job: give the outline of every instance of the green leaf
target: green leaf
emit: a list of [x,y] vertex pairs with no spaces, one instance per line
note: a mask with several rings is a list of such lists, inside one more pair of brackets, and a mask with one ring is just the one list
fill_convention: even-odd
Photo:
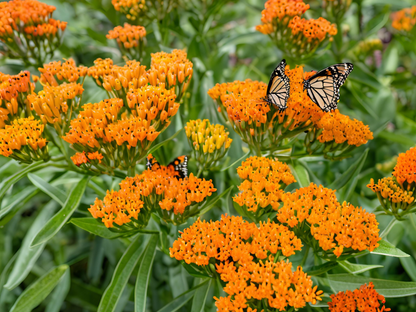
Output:
[[17,194],[13,196],[8,204],[0,210],[0,220],[3,220],[13,209],[15,207],[18,205],[22,206],[39,192],[38,188],[32,187],[27,187],[21,191]]
[[220,198],[224,197],[223,196],[228,194],[233,190],[234,186],[230,186],[230,187],[221,193],[212,198],[203,205],[200,210],[198,214],[199,216],[203,215],[213,208]]
[[358,160],[352,164],[348,170],[347,170],[330,185],[329,188],[336,190],[340,198],[338,198],[340,201],[347,200],[352,193],[357,183],[359,173],[360,173],[367,156],[369,149],[367,148],[362,154]]
[[416,282],[406,282],[390,280],[376,279],[360,276],[351,275],[347,274],[335,274],[333,275],[328,275],[326,278],[329,282],[332,288],[335,292],[358,289],[361,285],[366,284],[368,285],[369,282],[373,282],[374,286],[378,293],[388,298],[395,298],[400,297],[411,296],[416,294]]
[[46,223],[50,218],[53,214],[57,207],[57,204],[52,201],[44,207],[35,220],[24,238],[18,253],[17,259],[9,276],[7,282],[4,287],[11,290],[18,286],[26,277],[29,274],[38,258],[42,252],[46,244],[41,244],[34,247],[30,247],[33,238]]
[[149,150],[148,154],[152,154],[161,147],[168,143],[178,135],[179,135],[183,128],[179,130],[173,135],[169,138],[159,143],[153,147]]
[[183,293],[177,297],[171,302],[163,307],[157,312],[174,312],[181,308],[183,306],[194,296],[195,292],[198,288],[204,286],[207,282],[208,284],[208,280],[207,280],[202,283]]
[[66,194],[59,189],[57,187],[53,186],[38,176],[34,174],[29,173],[28,176],[29,180],[38,188],[46,194],[56,201],[62,206],[63,206],[66,200]]
[[382,241],[379,241],[379,247],[378,247],[371,252],[371,254],[375,254],[388,256],[393,257],[410,257],[410,256],[399,249],[395,247],[395,246],[384,240],[380,240]]
[[46,307],[45,312],[59,312],[61,309],[63,303],[69,291],[71,282],[70,273],[69,271],[66,271],[62,278],[59,282],[57,286],[54,290],[51,295],[50,300]]
[[384,266],[382,265],[374,265],[358,264],[354,264],[349,262],[345,260],[346,261],[341,261],[339,262],[340,266],[344,268],[347,271],[352,274],[359,274],[376,268],[380,268]]
[[126,250],[117,265],[110,283],[106,289],[101,299],[97,312],[110,312],[114,311],[122,293],[133,271],[143,254],[146,248],[146,244],[149,237],[148,235],[138,235]]
[[30,172],[34,171],[40,168],[44,167],[45,163],[43,161],[40,161],[33,163],[2,182],[0,185],[0,202],[7,191],[11,186],[24,177]]
[[222,172],[227,170],[235,166],[235,165],[239,163],[243,160],[247,158],[251,152],[250,150],[240,158],[230,165],[226,167],[221,169],[220,171]]
[[119,237],[123,234],[122,233],[118,233],[108,229],[102,222],[94,218],[88,217],[84,217],[86,218],[72,218],[69,222],[86,231],[92,234],[108,239],[114,239]]
[[400,133],[396,131],[394,132],[389,132],[386,130],[382,131],[378,134],[378,138],[382,138],[392,142],[398,143],[403,145],[407,147],[411,147],[415,145],[415,142],[414,137],[408,136]]
[[200,267],[195,264],[192,263],[188,264],[186,262],[182,261],[182,265],[185,269],[190,275],[195,277],[204,279],[212,276],[209,276],[207,272]]
[[147,289],[152,271],[152,266],[156,252],[156,250],[158,239],[158,235],[152,235],[146,249],[145,253],[141,262],[137,278],[136,277],[135,296],[135,300],[134,302],[135,306],[135,312],[146,312]]
[[47,241],[55,235],[65,224],[71,216],[78,206],[84,193],[86,187],[89,179],[89,177],[85,177],[77,184],[76,184],[69,194],[65,203],[61,210],[50,219],[48,223],[44,226],[36,236],[33,241],[31,247],[35,246],[43,243]]
[[196,291],[194,295],[192,304],[192,308],[191,312],[204,312],[205,310],[205,304],[210,288],[212,280],[211,277],[206,284],[198,289]]
[[403,258],[400,258],[400,261],[403,267],[408,274],[415,283],[416,281],[416,262],[414,258],[412,257],[407,257]]
[[292,160],[292,164],[290,166],[292,173],[300,186],[301,187],[305,187],[310,185],[310,181],[309,176],[307,169],[303,166],[303,164],[295,160]]
[[59,282],[62,277],[68,269],[68,265],[62,265],[52,269],[33,283],[27,288],[23,292],[19,297],[13,306],[10,312],[29,312],[41,303],[49,294],[55,287]]
[[325,273],[338,266],[338,262],[332,261],[331,262],[327,262],[321,265],[317,266],[313,266],[309,268],[307,267],[304,268],[304,272],[308,274],[310,276],[317,276]]

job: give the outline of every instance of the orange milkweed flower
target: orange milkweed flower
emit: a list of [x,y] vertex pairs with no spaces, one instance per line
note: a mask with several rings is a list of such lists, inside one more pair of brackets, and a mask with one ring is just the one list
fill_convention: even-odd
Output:
[[253,156],[242,162],[241,166],[237,168],[237,172],[240,178],[244,180],[242,184],[238,187],[241,192],[236,195],[233,199],[238,205],[242,206],[245,210],[253,213],[258,220],[264,213],[272,212],[279,209],[284,188],[288,185],[296,181],[290,170],[289,166],[280,162],[276,159],[274,160],[264,157]]
[[218,109],[226,120],[230,122],[233,128],[248,145],[259,154],[266,151],[272,152],[278,150],[284,139],[294,137],[303,132],[311,128],[324,114],[317,105],[313,103],[306,93],[303,88],[303,80],[308,78],[314,73],[310,72],[303,72],[303,67],[297,67],[291,70],[287,65],[285,73],[290,78],[290,93],[287,103],[287,108],[284,112],[279,112],[274,105],[268,103],[262,100],[266,95],[267,85],[262,82],[252,81],[248,79],[244,82],[240,81],[229,83],[218,84],[208,91],[208,95],[218,104]]
[[250,310],[256,308],[260,302],[267,303],[267,308],[271,310],[287,311],[291,307],[298,309],[306,306],[308,302],[315,304],[317,300],[321,300],[322,291],[318,291],[317,286],[313,286],[312,278],[302,271],[302,267],[298,266],[296,270],[292,273],[292,264],[288,260],[284,260],[277,262],[267,260],[258,263],[250,262],[245,265],[236,266],[235,263],[227,261],[225,264],[217,265],[217,270],[222,280],[227,283],[223,290],[228,294],[228,297],[214,298],[216,302],[217,311],[246,311],[258,311],[256,310]]
[[130,20],[136,20],[139,15],[144,13],[149,9],[146,5],[146,1],[144,0],[112,0],[112,4],[117,12],[118,11],[119,11],[125,15]]
[[[370,130],[368,125],[364,125],[360,120],[352,119],[349,116],[341,114],[338,109],[333,112],[325,113],[320,120],[317,121],[313,130],[309,132],[305,140],[305,144],[310,154],[316,154],[323,153],[325,157],[329,158],[334,157],[339,157],[348,153],[357,147],[367,143],[368,141],[373,139],[373,134]],[[322,144],[317,143],[318,140]]]
[[127,56],[130,60],[137,59],[141,59],[143,55],[144,49],[144,39],[146,35],[146,29],[142,26],[133,26],[127,23],[125,23],[123,27],[121,26],[117,26],[106,35],[107,39],[116,39],[119,48],[122,54]]
[[158,19],[156,20],[162,21],[169,12],[178,4],[178,0],[157,0],[151,1],[147,0],[112,0],[112,3],[115,9],[115,10],[119,11],[126,16],[128,20],[137,24],[143,24],[147,25],[153,20]]
[[[101,163],[101,161],[104,157],[101,153],[97,152],[85,154],[87,153],[83,152],[81,153],[76,153],[73,157],[72,155],[71,159],[75,165],[79,167],[79,166],[90,163],[90,161],[95,161],[96,159],[98,163]],[[86,166],[86,168],[90,168],[90,166]]]
[[391,14],[392,23],[392,27],[396,29],[396,30],[408,32],[412,31],[416,23],[416,6],[412,6],[411,8],[405,8],[399,11],[395,12]]
[[210,123],[208,119],[203,120],[199,119],[189,121],[185,127],[186,136],[190,145],[193,150],[194,157],[197,161],[200,168],[209,168],[215,166],[218,161],[225,156],[233,140],[229,138],[229,134],[222,125],[215,125]]
[[338,258],[343,253],[345,248],[362,251],[367,249],[372,251],[379,246],[378,241],[380,241],[378,223],[374,214],[368,213],[360,207],[355,207],[344,202],[342,205],[338,202],[334,191],[311,183],[308,187],[304,187],[297,190],[293,193],[283,193],[282,198],[283,206],[278,210],[277,217],[278,221],[292,228],[296,227],[298,230],[305,220],[310,228],[310,234],[305,232],[305,235],[312,235],[318,242],[320,247],[325,251],[331,250]]
[[85,77],[87,75],[88,67],[82,66],[83,65],[77,67],[75,61],[71,58],[62,63],[61,61],[54,61],[44,65],[38,69],[41,74],[40,81],[43,84],[47,84],[51,86],[57,86],[63,82],[70,83],[76,83],[81,77]]
[[413,147],[404,153],[400,153],[398,157],[396,166],[394,167],[392,175],[396,178],[397,182],[404,188],[402,189],[410,190],[414,190],[416,187],[416,147]]
[[268,259],[270,255],[274,255],[279,251],[286,257],[293,255],[295,251],[301,249],[301,241],[297,238],[295,234],[286,227],[270,221],[260,223],[258,227],[255,223],[248,222],[239,217],[223,215],[219,221],[214,221],[207,222],[199,219],[191,226],[185,229],[170,249],[170,256],[180,261],[184,260],[187,264],[194,263],[199,266],[208,265],[211,258],[221,262],[220,266],[222,266],[224,261],[230,261],[237,262],[242,266],[248,265],[255,259]]
[[332,301],[327,303],[331,312],[353,312],[357,311],[370,312],[386,312],[392,309],[384,307],[385,300],[384,296],[378,294],[374,288],[374,284],[370,282],[367,287],[367,284],[360,286],[360,288],[353,291],[348,290],[344,292],[340,292],[337,294],[332,294],[330,297]]
[[47,141],[43,136],[44,126],[40,121],[36,120],[32,117],[15,119],[11,125],[7,125],[2,129],[0,129],[0,154],[6,157],[10,157],[23,162],[30,163],[35,160],[40,160],[42,159],[46,161],[50,158],[47,149]]

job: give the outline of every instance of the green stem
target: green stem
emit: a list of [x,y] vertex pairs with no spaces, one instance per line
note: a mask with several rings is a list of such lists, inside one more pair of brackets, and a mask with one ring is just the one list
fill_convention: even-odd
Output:
[[396,218],[393,218],[387,226],[383,231],[380,236],[381,238],[385,238],[389,233],[398,221]]
[[300,266],[303,267],[306,262],[310,249],[310,248],[308,245],[307,248],[305,252],[305,254],[301,262]]

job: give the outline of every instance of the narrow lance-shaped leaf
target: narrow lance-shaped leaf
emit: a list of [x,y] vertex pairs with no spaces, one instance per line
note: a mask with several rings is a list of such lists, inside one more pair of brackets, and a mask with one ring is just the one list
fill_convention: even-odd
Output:
[[310,183],[309,175],[307,170],[303,165],[303,164],[295,160],[292,160],[291,171],[298,183],[301,187],[305,187],[309,185]]
[[29,312],[41,303],[49,294],[55,287],[59,282],[62,277],[69,268],[67,265],[62,265],[52,269],[33,283],[27,288],[23,292],[19,297],[9,312]]
[[119,261],[115,270],[111,281],[104,293],[102,297],[97,312],[113,312],[127,283],[129,278],[137,264],[141,258],[147,246],[148,235],[138,235],[134,240],[129,246]]
[[57,204],[53,201],[52,201],[44,207],[35,220],[26,235],[18,252],[17,258],[12,270],[4,287],[10,290],[18,286],[26,277],[30,272],[35,263],[42,252],[46,244],[41,244],[34,247],[30,247],[33,238],[46,223],[50,218],[53,214],[57,207]]
[[50,184],[38,176],[34,174],[29,173],[28,176],[29,180],[38,188],[46,194],[56,201],[61,205],[65,205],[64,204],[66,200],[66,194],[56,187]]
[[69,222],[86,231],[92,234],[108,239],[114,239],[119,237],[124,234],[122,232],[118,233],[114,232],[110,230],[100,221],[94,218],[90,217],[87,217],[83,218],[72,218]]
[[[15,207],[20,206],[20,207],[38,193],[39,191],[37,188],[33,187],[27,187],[17,194],[12,197],[11,202],[6,205],[1,209],[0,210],[0,220],[4,220],[7,215],[13,211]],[[1,221],[0,225],[4,225]]]
[[350,273],[355,274],[360,274],[367,271],[377,268],[380,268],[384,266],[382,265],[373,265],[361,264],[357,264],[351,263],[345,260],[346,261],[341,261],[339,262],[340,266]]
[[213,208],[220,198],[228,194],[233,190],[234,186],[230,186],[230,187],[221,193],[212,198],[203,205],[198,215],[202,215],[206,213]]
[[36,236],[32,243],[32,247],[43,243],[47,241],[55,235],[65,224],[69,219],[78,206],[84,193],[89,177],[84,177],[79,183],[75,185],[68,196],[66,201],[62,209],[52,218],[49,221],[40,231]]
[[135,312],[146,312],[146,307],[147,291],[150,278],[152,270],[152,266],[156,252],[156,250],[158,239],[158,235],[152,235],[148,244],[144,255],[140,265],[138,275],[136,279],[135,294]]
[[51,295],[51,298],[49,302],[46,307],[45,312],[59,312],[61,309],[63,303],[69,291],[71,282],[70,273],[71,272],[67,271],[66,272],[63,276],[59,282],[57,286],[53,291]]
[[191,312],[204,312],[205,307],[205,303],[209,292],[212,280],[211,277],[208,282],[198,289],[196,291],[194,295],[192,304],[192,308]]

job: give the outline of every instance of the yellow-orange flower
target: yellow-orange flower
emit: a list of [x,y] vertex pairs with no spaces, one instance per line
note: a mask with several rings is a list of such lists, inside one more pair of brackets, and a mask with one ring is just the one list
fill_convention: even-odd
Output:
[[146,1],[144,0],[112,0],[112,4],[114,7],[116,11],[120,11],[121,13],[125,14],[128,19],[131,20],[136,20],[136,19],[140,14],[144,14],[148,9],[146,5]]
[[127,56],[131,59],[141,59],[143,53],[144,45],[144,39],[146,35],[146,29],[142,26],[133,26],[125,22],[124,27],[120,26],[116,26],[113,30],[110,30],[106,37],[109,39],[116,39],[119,48],[122,54]]
[[273,222],[260,222],[259,227],[254,223],[248,222],[239,217],[223,215],[220,221],[211,222],[202,221],[199,219],[191,226],[183,231],[180,237],[175,241],[170,249],[170,256],[178,260],[183,260],[188,264],[193,263],[200,266],[209,264],[210,259],[214,259],[222,262],[227,261],[237,262],[242,266],[247,265],[255,259],[268,259],[270,255],[274,255],[279,251],[286,257],[293,255],[296,250],[301,250],[301,241],[286,227]]
[[48,64],[44,64],[44,66],[39,68],[38,69],[41,74],[40,81],[43,84],[47,84],[51,86],[56,86],[62,82],[71,83],[76,83],[81,77],[85,77],[87,74],[88,68],[84,66],[78,66],[77,68],[75,61],[71,58],[70,58],[64,62],[58,61],[51,62]]
[[258,311],[256,309],[261,302],[267,306],[268,310],[279,311],[287,311],[292,307],[296,309],[305,307],[308,302],[315,304],[317,300],[321,300],[322,291],[317,291],[317,286],[313,287],[313,283],[310,277],[305,273],[300,265],[293,273],[292,264],[287,260],[283,260],[278,262],[270,261],[251,262],[245,265],[237,266],[232,262],[227,262],[224,264],[217,265],[217,270],[220,274],[221,280],[227,283],[224,290],[228,295],[228,297],[216,298],[216,303],[217,311],[225,312],[232,311]]
[[240,178],[244,180],[242,184],[238,187],[241,192],[232,199],[239,205],[243,206],[246,210],[254,213],[259,219],[262,214],[276,210],[278,210],[285,187],[290,184],[296,182],[287,164],[280,163],[277,159],[273,160],[265,157],[258,157],[254,156],[249,158],[242,162],[241,166],[237,168],[237,172]]
[[410,8],[406,8],[391,14],[392,23],[392,27],[400,31],[405,31],[409,32],[412,30],[416,23],[416,5]]
[[412,190],[416,188],[416,147],[414,147],[409,149],[406,153],[400,153],[398,158],[397,163],[392,174],[396,179],[399,184],[405,189]]
[[73,157],[72,155],[71,159],[76,166],[81,166],[81,165],[89,163],[91,161],[97,160],[99,164],[104,157],[101,153],[97,152],[85,154],[87,153],[83,152],[81,153],[76,153]]
[[7,157],[11,157],[24,162],[31,162],[34,160],[38,160],[42,159],[46,160],[49,158],[46,147],[47,141],[43,136],[44,126],[40,121],[36,120],[32,117],[15,119],[11,125],[6,125],[4,129],[0,129],[0,154]]
[[374,285],[371,281],[368,286],[365,284],[361,286],[353,291],[348,290],[344,292],[339,292],[337,295],[333,294],[330,296],[332,301],[327,303],[331,312],[353,312],[357,311],[368,312],[386,312],[391,310],[384,306],[385,300],[384,296],[378,294],[374,287]]
[[266,96],[267,86],[265,83],[250,80],[219,84],[208,91],[208,95],[215,100],[219,107],[219,110],[228,121],[232,124],[234,129],[248,145],[259,153],[261,152],[278,150],[283,140],[283,139],[293,137],[311,128],[324,114],[317,105],[313,103],[306,93],[303,88],[303,80],[308,78],[314,73],[310,72],[303,72],[303,67],[297,67],[291,70],[287,65],[285,73],[290,78],[290,94],[287,103],[287,109],[281,112],[273,105],[261,100]]
[[378,194],[383,198],[386,199],[393,204],[399,204],[398,208],[402,209],[406,209],[408,205],[414,203],[415,199],[412,191],[406,191],[402,189],[400,185],[398,185],[392,177],[389,177],[378,180],[377,184],[374,183],[374,179],[370,179],[370,184],[367,185],[372,191]]
[[278,210],[277,219],[283,224],[285,224],[292,228],[299,226],[305,221],[309,224],[310,230],[310,234],[319,242],[319,246],[325,251],[331,250],[338,258],[343,253],[345,248],[362,251],[367,249],[372,251],[379,246],[378,241],[380,241],[378,223],[374,214],[368,213],[360,207],[355,207],[344,202],[342,205],[338,202],[334,191],[311,183],[310,186],[301,188],[292,193],[283,193],[282,198],[283,206]]

